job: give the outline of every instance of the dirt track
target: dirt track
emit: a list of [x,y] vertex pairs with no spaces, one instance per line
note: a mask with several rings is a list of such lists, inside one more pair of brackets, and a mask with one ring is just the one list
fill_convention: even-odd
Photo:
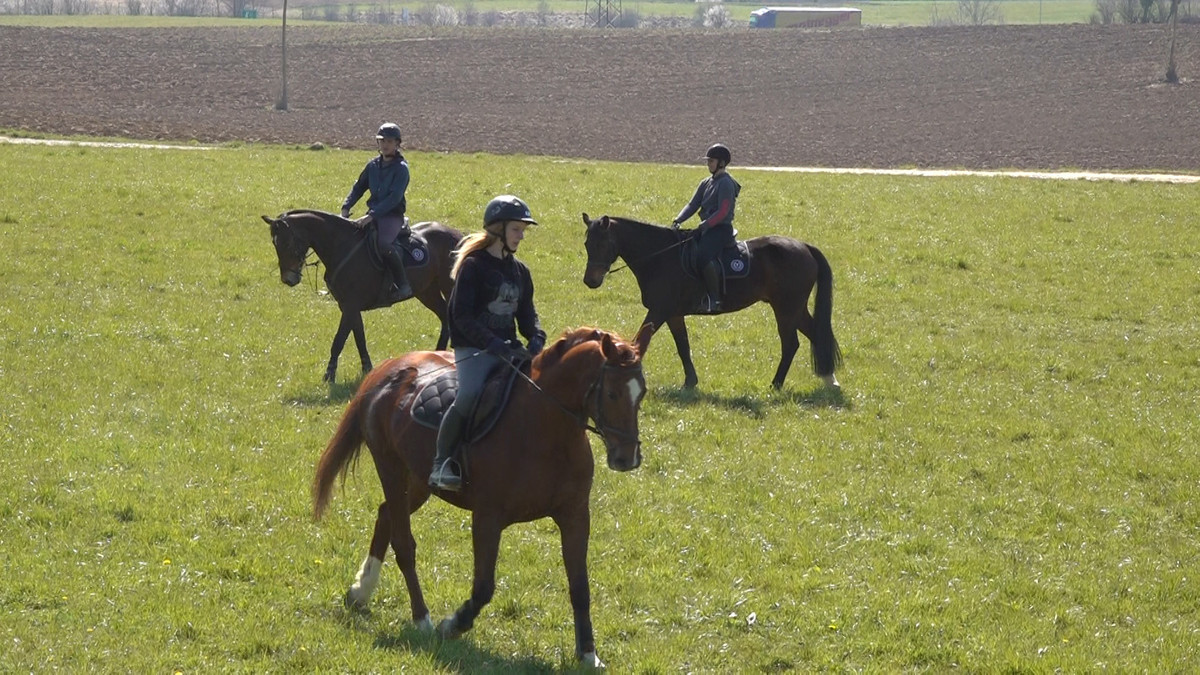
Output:
[[279,93],[279,27],[180,29],[45,29],[0,26],[0,128],[160,140],[253,141],[368,147],[374,126],[388,118],[402,124],[408,148],[691,163],[709,142],[719,139],[731,144],[738,164],[774,165],[1199,171],[1200,163],[1200,25],[1181,26],[1176,60],[1184,85],[1164,85],[1167,29],[1151,26],[1081,26],[871,29],[836,32],[462,29],[439,33],[383,27],[291,28],[288,34],[289,112],[272,110]]

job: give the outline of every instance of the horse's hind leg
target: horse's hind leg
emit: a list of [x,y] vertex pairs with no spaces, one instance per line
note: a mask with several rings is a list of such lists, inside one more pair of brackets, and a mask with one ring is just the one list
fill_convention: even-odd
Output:
[[[778,333],[781,343],[781,358],[771,385],[776,389],[781,389],[799,346],[799,341],[797,333],[798,325],[803,325],[803,320],[797,322],[795,317],[797,310],[773,305]],[[807,317],[807,310],[802,308],[801,312],[811,325],[811,317]]]
[[422,304],[435,313],[439,320],[439,335],[436,350],[441,351],[447,348],[449,341],[449,330],[447,320],[448,309],[446,300],[442,297],[435,284],[429,284],[417,296]]
[[391,543],[396,555],[397,563],[404,577],[409,596],[413,622],[420,630],[428,632],[433,631],[433,626],[416,571],[416,543],[411,531],[411,513],[416,511],[427,499],[427,494],[411,502],[407,499],[413,495],[409,492],[402,501],[396,503],[391,510]]
[[495,570],[502,526],[493,519],[482,519],[476,510],[472,524],[472,534],[474,558],[474,573],[471,597],[459,607],[454,614],[442,620],[438,626],[439,633],[446,639],[455,639],[473,627],[473,622],[483,608],[492,598],[495,588]]
[[348,609],[365,610],[370,599],[377,587],[383,562],[386,556],[391,534],[391,526],[387,501],[379,506],[372,539],[368,555],[364,560],[354,582],[348,590],[343,601]]
[[364,326],[361,313],[355,311],[351,320],[350,327],[353,333],[360,360],[363,375],[368,373],[374,368],[368,352]]

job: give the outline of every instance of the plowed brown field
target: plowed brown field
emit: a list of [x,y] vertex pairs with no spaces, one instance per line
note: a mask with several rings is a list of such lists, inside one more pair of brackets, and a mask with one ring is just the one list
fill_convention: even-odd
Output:
[[708,144],[720,139],[732,146],[737,164],[887,167],[929,167],[1200,171],[1200,25],[1180,26],[1176,62],[1183,85],[1164,85],[1170,29],[1156,26],[1074,26],[899,28],[817,32],[781,30],[701,32],[645,30],[460,29],[439,31],[367,26],[288,29],[289,112],[274,111],[280,88],[280,27],[168,29],[55,29],[0,27],[0,128],[52,133],[213,142],[235,140],[370,147],[375,126],[389,119],[402,125],[406,148],[692,163]]

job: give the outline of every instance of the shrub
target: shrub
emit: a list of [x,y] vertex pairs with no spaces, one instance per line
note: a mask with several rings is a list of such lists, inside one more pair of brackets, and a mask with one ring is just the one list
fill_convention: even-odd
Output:
[[707,28],[725,28],[732,25],[732,17],[728,9],[721,2],[717,2],[709,4],[703,4],[696,9],[700,20],[700,25]]

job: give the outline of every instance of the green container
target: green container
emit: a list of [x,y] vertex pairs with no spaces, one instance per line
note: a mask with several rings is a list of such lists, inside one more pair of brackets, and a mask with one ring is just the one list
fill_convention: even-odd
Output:
[[245,8],[247,9],[243,9],[242,18],[249,19],[257,19],[257,10],[255,9]]

